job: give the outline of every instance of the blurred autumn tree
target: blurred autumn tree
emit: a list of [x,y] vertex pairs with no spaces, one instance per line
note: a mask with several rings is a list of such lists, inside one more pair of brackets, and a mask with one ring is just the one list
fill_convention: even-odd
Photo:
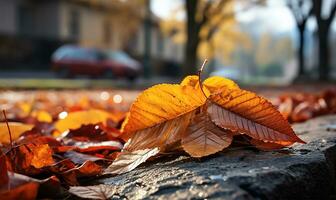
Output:
[[309,0],[287,0],[287,4],[291,11],[295,19],[295,20],[299,35],[299,48],[297,52],[297,57],[299,64],[299,68],[298,75],[300,76],[305,74],[304,52],[305,44],[305,31],[306,23],[309,18],[312,14],[313,11],[312,6],[312,2]]
[[297,26],[299,31],[300,37],[298,56],[300,69],[300,74],[304,74],[304,58],[303,54],[304,46],[304,33],[305,25],[310,16],[314,17],[316,19],[317,25],[318,53],[318,60],[319,80],[328,80],[330,72],[330,47],[328,42],[330,33],[330,28],[336,12],[336,0],[288,0],[288,4],[296,20]]
[[249,39],[246,35],[239,31],[235,24],[236,24],[235,13],[237,12],[235,8],[236,3],[240,3],[240,6],[243,10],[248,8],[255,3],[260,3],[265,1],[251,0],[246,1],[232,0],[185,0],[185,4],[186,22],[183,21],[178,18],[179,14],[177,10],[171,18],[164,21],[161,26],[164,32],[172,34],[176,42],[185,42],[185,51],[183,69],[183,75],[196,73],[197,69],[197,60],[198,56],[202,58],[211,58],[215,56],[216,52],[220,52],[219,58],[220,57],[227,59],[237,46],[238,42],[248,47],[249,45]]
[[329,42],[330,28],[336,12],[336,0],[312,0],[313,10],[313,14],[316,19],[317,25],[317,29],[319,45],[319,67],[318,65],[319,72],[319,76],[320,80],[327,80],[331,77],[329,77],[330,73],[330,49]]

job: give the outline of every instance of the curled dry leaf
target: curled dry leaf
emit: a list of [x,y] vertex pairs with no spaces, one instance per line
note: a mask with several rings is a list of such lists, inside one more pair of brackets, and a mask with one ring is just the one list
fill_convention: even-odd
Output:
[[185,151],[189,154],[194,157],[202,157],[213,154],[217,152],[222,150],[230,145],[232,141],[232,134],[228,130],[224,130],[216,126],[211,120],[209,116],[206,112],[201,112],[194,117],[193,120],[185,133],[182,138],[182,146]]
[[164,151],[169,144],[172,144],[181,139],[181,135],[185,132],[188,126],[193,115],[194,111],[185,114],[174,119],[169,120],[164,123],[159,124],[153,127],[138,131],[128,141],[124,146],[124,150],[129,151],[133,151],[142,149],[160,147],[160,151]]
[[95,199],[104,200],[109,199],[115,194],[117,190],[116,186],[100,184],[101,185],[88,186],[84,186],[86,187],[80,186],[70,187],[69,192],[79,197],[87,199]]
[[152,148],[154,149],[135,150],[137,151],[129,152],[122,152],[116,159],[113,163],[104,170],[103,174],[120,174],[128,172],[134,169],[141,164],[151,157],[156,155],[160,152],[159,148]]
[[[10,122],[8,123],[11,131],[12,139],[15,140],[19,138],[21,134],[32,129],[33,127],[33,125],[26,124],[15,122]],[[0,123],[0,143],[7,144],[11,143],[10,142],[10,137],[8,131],[8,129],[6,123]]]
[[284,142],[288,144],[288,142],[294,143],[295,142],[306,143],[297,137],[289,124],[275,107],[267,100],[251,92],[239,89],[224,89],[219,93],[210,96],[210,100],[215,103],[209,105],[208,112],[213,122],[217,125],[225,129],[228,129],[234,132],[238,132],[246,134],[255,139],[271,142]]

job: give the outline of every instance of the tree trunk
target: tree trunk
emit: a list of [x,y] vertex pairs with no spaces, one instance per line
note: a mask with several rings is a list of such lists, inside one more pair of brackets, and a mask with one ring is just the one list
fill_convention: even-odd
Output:
[[305,36],[304,33],[304,25],[303,27],[299,27],[299,43],[298,56],[297,54],[298,58],[298,65],[299,63],[298,75],[299,77],[304,75],[305,74],[305,70],[304,55]]
[[197,47],[198,49],[200,39],[199,38],[199,24],[196,20],[195,16],[196,16],[198,0],[186,0],[185,6],[186,4],[187,18],[187,22],[186,26],[187,30],[187,40],[185,48],[184,62],[183,67],[183,74],[184,76],[192,74],[195,74],[197,71]]
[[321,26],[320,26],[318,31],[319,43],[319,79],[322,81],[326,81],[330,78],[329,75],[330,68],[329,63],[330,56],[329,58],[329,48],[328,41],[329,31],[327,27]]

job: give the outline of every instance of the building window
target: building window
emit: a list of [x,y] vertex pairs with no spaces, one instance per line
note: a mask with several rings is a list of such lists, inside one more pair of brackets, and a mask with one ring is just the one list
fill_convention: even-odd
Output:
[[74,39],[78,39],[80,32],[80,19],[79,12],[76,10],[71,10],[70,13],[69,26],[69,30],[68,28],[71,38]]

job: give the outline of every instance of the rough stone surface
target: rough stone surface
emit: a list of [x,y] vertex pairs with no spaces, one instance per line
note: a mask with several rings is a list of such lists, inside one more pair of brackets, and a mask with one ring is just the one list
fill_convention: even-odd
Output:
[[299,136],[308,143],[304,145],[298,144],[282,150],[269,152],[259,151],[253,148],[228,149],[209,157],[201,159],[195,159],[185,155],[173,156],[146,163],[133,171],[122,175],[100,179],[98,183],[113,184],[118,185],[119,191],[114,198],[139,199],[254,199],[336,199],[335,181],[336,165],[336,115],[313,119],[301,124],[294,125],[294,129]]

